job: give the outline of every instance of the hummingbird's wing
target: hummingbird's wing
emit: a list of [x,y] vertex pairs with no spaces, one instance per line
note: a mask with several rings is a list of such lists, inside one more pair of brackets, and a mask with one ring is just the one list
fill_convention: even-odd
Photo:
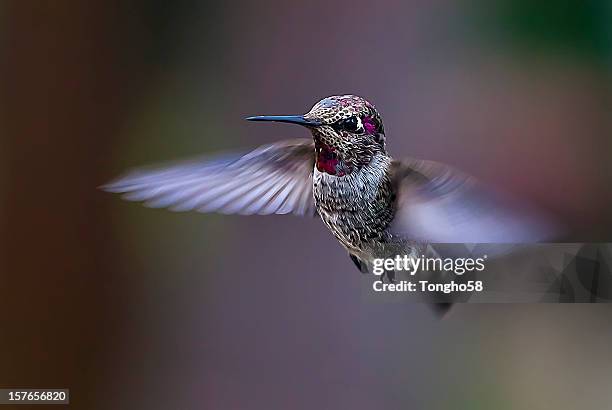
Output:
[[552,238],[559,234],[558,226],[546,215],[501,193],[484,186],[473,178],[450,167],[436,162],[411,159],[393,161],[391,175],[396,195],[396,215],[390,228],[391,232],[407,239],[435,243],[528,243],[544,241]]
[[312,188],[312,175],[314,167],[314,142],[310,139],[293,139],[259,147],[249,153],[208,158],[177,163],[152,169],[135,170],[100,188],[107,191],[124,194],[125,199],[133,201],[145,201],[146,206],[180,211],[219,212],[227,214],[279,214],[314,215],[315,209]]

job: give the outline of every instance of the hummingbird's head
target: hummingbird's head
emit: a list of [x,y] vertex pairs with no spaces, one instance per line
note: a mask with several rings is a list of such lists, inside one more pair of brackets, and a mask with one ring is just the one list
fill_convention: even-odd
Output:
[[385,137],[382,119],[373,105],[361,97],[349,95],[327,97],[316,103],[309,112],[303,115],[291,116],[260,116],[246,118],[252,121],[274,121],[298,124],[310,128],[315,144],[316,166],[319,171],[338,176],[343,176],[370,163],[373,157],[379,153],[385,153]]

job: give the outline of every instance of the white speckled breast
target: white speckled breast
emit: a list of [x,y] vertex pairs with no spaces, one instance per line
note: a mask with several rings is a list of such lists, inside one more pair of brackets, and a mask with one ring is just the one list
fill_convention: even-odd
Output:
[[313,190],[315,203],[319,214],[326,225],[341,243],[350,250],[361,250],[367,244],[373,242],[382,242],[388,239],[385,231],[393,217],[393,196],[388,175],[388,169],[392,159],[383,154],[377,154],[369,164],[344,176],[339,177],[320,172],[314,167]]

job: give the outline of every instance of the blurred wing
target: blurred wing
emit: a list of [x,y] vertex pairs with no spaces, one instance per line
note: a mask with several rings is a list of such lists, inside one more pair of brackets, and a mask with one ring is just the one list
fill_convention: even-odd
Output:
[[390,228],[391,232],[408,239],[437,243],[530,243],[550,239],[558,233],[557,227],[544,215],[529,207],[499,193],[485,187],[470,176],[461,173],[448,166],[436,162],[415,160],[394,161],[392,168],[392,177],[397,194],[396,205],[396,215]]
[[312,176],[314,165],[314,145],[312,139],[297,139],[261,146],[250,153],[182,162],[151,170],[136,170],[100,188],[107,191],[124,194],[125,199],[133,201],[145,201],[146,206],[157,208],[168,208],[175,211],[221,212],[227,214],[279,214],[314,215],[315,210],[312,189]]

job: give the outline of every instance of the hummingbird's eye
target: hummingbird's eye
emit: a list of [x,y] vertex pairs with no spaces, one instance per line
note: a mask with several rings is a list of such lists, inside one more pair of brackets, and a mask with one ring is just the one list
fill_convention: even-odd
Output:
[[341,129],[350,132],[355,132],[359,131],[362,127],[361,120],[356,116],[351,116],[351,117],[338,121],[334,126],[335,129]]

